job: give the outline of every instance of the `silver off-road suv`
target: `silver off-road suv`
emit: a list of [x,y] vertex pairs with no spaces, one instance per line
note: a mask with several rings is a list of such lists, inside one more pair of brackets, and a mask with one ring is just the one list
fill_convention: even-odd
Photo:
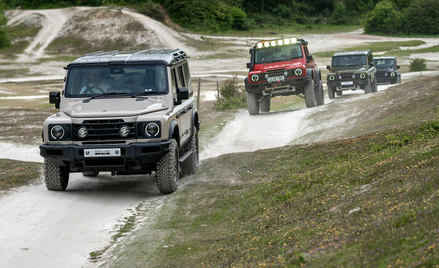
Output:
[[46,186],[50,190],[62,191],[67,188],[70,172],[82,172],[84,176],[96,176],[101,172],[109,172],[113,175],[156,174],[158,188],[161,193],[171,193],[176,191],[180,174],[192,174],[196,172],[199,164],[198,141],[199,119],[191,84],[187,53],[179,49],[171,50],[161,50],[95,52],[76,59],[66,67],[66,74],[62,92],[50,92],[49,100],[58,108],[59,112],[47,118],[44,124],[43,143],[40,147],[40,153],[44,158],[44,174]]

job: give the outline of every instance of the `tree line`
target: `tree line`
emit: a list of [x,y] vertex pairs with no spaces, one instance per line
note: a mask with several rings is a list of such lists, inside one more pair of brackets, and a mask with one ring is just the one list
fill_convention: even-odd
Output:
[[[439,34],[439,0],[315,0],[311,1],[305,0],[255,0],[251,1],[237,0],[97,0],[0,0],[0,9],[11,9],[19,7],[23,9],[54,8],[73,6],[130,6],[136,8],[139,12],[159,20],[163,21],[166,14],[175,22],[185,28],[196,31],[223,32],[231,30],[246,31],[253,30],[259,27],[281,27],[296,24],[303,24],[326,23],[337,25],[364,25],[365,32],[371,34],[417,34],[434,35]],[[7,43],[7,39],[4,30],[5,21],[4,16],[0,16],[0,47]]]

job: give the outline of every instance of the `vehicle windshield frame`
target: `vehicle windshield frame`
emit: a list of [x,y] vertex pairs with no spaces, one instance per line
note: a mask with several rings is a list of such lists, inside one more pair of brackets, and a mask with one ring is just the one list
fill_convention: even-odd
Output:
[[121,64],[119,65],[105,65],[83,66],[76,66],[68,69],[65,85],[64,94],[65,98],[91,98],[98,95],[105,94],[107,98],[117,98],[130,97],[136,94],[148,92],[148,96],[168,94],[169,90],[167,67],[165,64]]
[[[386,68],[387,68],[391,67],[392,68],[396,67],[396,60],[394,59],[374,59],[374,63],[377,68],[379,67]],[[390,64],[387,63],[390,62]]]
[[[303,57],[303,52],[302,45],[298,43],[291,43],[293,44],[283,45],[265,48],[259,48],[255,49],[255,54],[254,58],[255,64],[267,64],[265,63],[284,61],[295,59],[299,59]],[[293,49],[295,52],[297,53],[293,53]]]
[[347,55],[333,56],[332,59],[332,67],[345,67],[358,66],[362,66],[367,65],[367,55],[360,54],[356,54],[354,55]]

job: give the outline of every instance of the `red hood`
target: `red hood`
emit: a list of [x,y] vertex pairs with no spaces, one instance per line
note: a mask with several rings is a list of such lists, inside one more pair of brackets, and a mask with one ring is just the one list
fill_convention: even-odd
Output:
[[255,64],[254,67],[253,72],[257,71],[261,71],[261,72],[278,69],[288,69],[302,67],[305,65],[299,58],[299,60],[295,59],[297,60],[283,61],[267,63]]

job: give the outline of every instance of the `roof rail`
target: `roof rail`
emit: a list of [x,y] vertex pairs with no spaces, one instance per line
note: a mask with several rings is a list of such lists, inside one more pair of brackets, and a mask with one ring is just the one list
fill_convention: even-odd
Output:
[[152,51],[149,53],[147,54],[159,53],[164,51],[164,49],[160,49]]
[[89,53],[83,56],[100,56],[109,54],[113,54],[118,52],[118,50],[114,50],[112,51],[106,52],[102,51],[92,52],[94,53]]
[[133,53],[134,54],[132,55],[137,54],[143,53],[148,51],[150,50],[146,49],[144,50],[143,50]]

